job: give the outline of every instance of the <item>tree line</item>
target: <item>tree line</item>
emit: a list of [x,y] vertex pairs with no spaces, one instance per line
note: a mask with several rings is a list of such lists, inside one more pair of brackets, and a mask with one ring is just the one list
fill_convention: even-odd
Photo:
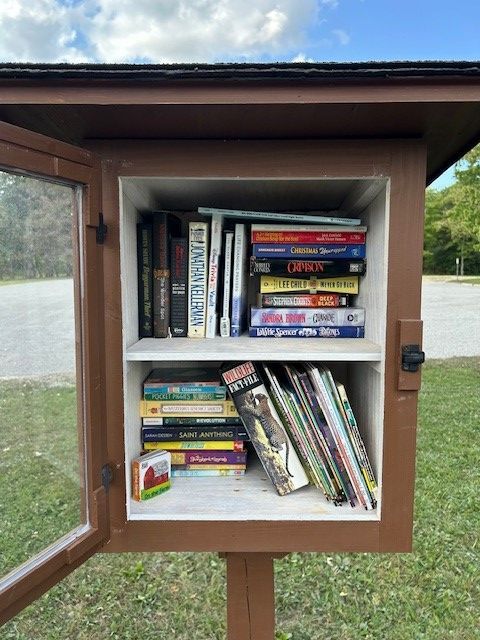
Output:
[[[0,280],[17,279],[72,277],[72,219],[74,190],[69,187],[38,179],[16,175],[0,171]],[[480,145],[476,145],[455,167],[455,182],[443,190],[426,189],[424,256],[424,273],[450,274],[456,272],[456,259],[459,258],[461,274],[480,274]]]
[[424,272],[431,274],[456,274],[456,259],[459,258],[459,270],[461,275],[480,274],[480,145],[476,145],[455,167],[455,183],[441,190],[427,189],[426,196],[424,250]]
[[72,222],[74,190],[70,187],[34,178],[12,174],[0,171],[0,280],[72,277]]

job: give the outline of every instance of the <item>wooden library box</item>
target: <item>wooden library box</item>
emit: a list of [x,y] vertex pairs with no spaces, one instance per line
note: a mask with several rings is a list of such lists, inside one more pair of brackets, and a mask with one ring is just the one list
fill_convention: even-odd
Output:
[[[175,67],[69,66],[23,65],[0,70],[0,165],[5,172],[34,176],[75,187],[76,318],[78,418],[81,435],[82,525],[6,576],[2,583],[2,613],[7,619],[97,551],[215,551],[230,557],[298,552],[403,552],[411,550],[418,392],[422,357],[421,286],[425,187],[480,139],[480,71],[467,63],[390,63],[359,65],[214,65]],[[145,213],[160,210],[194,213],[199,206],[254,211],[336,211],[367,226],[366,270],[354,305],[365,309],[365,332],[363,338],[256,339],[245,334],[237,338],[139,338],[137,248],[137,225]],[[132,499],[132,460],[140,454],[142,383],[150,370],[244,362],[309,362],[326,364],[345,384],[378,485],[376,509],[329,503],[317,487],[309,486],[279,497],[254,452],[250,452],[245,476],[217,478],[175,477],[169,490],[149,501]]]

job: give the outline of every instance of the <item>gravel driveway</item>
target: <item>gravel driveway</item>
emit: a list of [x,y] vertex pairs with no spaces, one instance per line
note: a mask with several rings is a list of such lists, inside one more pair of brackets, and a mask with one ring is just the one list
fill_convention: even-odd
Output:
[[[0,377],[73,373],[74,361],[73,289],[71,280],[53,280],[0,286]],[[424,349],[428,359],[480,355],[480,286],[441,282],[425,282],[423,286],[422,316],[424,320]]]

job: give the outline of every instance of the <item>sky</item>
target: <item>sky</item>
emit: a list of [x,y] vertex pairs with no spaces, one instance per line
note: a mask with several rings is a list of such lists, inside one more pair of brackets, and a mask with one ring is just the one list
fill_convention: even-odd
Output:
[[[385,60],[480,60],[480,0],[319,0],[0,0],[0,62],[96,62],[100,63],[147,62],[156,63],[215,62],[330,61],[341,62]],[[452,171],[443,180],[451,180]]]

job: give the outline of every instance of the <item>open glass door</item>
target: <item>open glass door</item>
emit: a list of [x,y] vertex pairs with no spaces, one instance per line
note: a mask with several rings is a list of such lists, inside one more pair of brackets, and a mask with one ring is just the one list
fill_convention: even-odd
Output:
[[106,457],[103,391],[103,279],[100,213],[100,169],[96,158],[88,151],[0,122],[0,539],[0,621],[4,622],[83,562],[106,541],[108,534],[107,505],[102,470]]

